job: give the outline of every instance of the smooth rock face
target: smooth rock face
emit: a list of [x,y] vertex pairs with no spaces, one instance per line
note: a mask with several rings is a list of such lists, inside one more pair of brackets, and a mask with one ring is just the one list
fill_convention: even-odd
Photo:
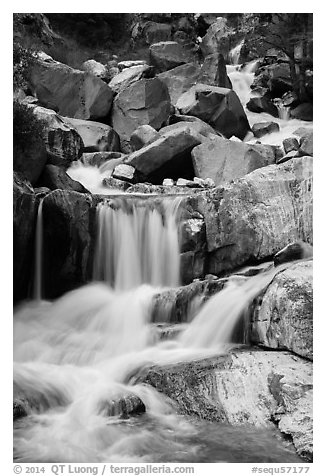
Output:
[[312,158],[305,157],[294,159],[280,165],[272,165],[258,169],[232,183],[216,189],[211,192],[206,192],[209,200],[205,199],[197,205],[198,211],[204,215],[206,224],[206,232],[208,251],[211,252],[209,262],[209,272],[217,275],[222,271],[229,270],[252,259],[261,259],[273,255],[290,242],[301,240],[312,244]]
[[143,146],[152,142],[160,137],[160,135],[154,128],[149,125],[142,125],[144,126],[139,126],[132,134],[130,138],[130,144],[133,150],[133,151],[141,149]]
[[143,64],[139,65],[135,65],[124,69],[119,73],[113,77],[108,86],[117,94],[119,93],[135,82],[139,80],[144,77],[146,73],[151,69],[149,65]]
[[137,382],[143,382],[153,386],[176,402],[181,413],[193,415],[212,421],[228,422],[233,425],[249,424],[258,427],[272,427],[271,419],[278,419],[279,429],[293,438],[293,442],[299,455],[311,462],[312,456],[312,364],[287,352],[249,351],[234,350],[227,354],[208,359],[164,366],[154,366],[144,370],[138,375]]
[[149,49],[149,57],[151,65],[155,66],[156,70],[160,72],[166,71],[181,65],[182,64],[188,63],[191,59],[189,54],[179,43],[171,41],[166,41],[152,44]]
[[[188,173],[190,179],[192,174],[192,167],[190,153],[193,147],[201,142],[204,137],[199,134],[194,123],[182,122],[165,128],[165,132],[162,133],[160,138],[139,150],[132,153],[125,162],[134,166],[139,173],[143,175],[144,179],[154,180],[154,183],[161,183],[165,177],[178,178],[182,175],[178,172]],[[162,166],[171,165],[171,170],[161,170]]]
[[182,94],[187,91],[193,86],[197,83],[199,76],[200,72],[200,68],[196,64],[192,63],[186,63],[188,64],[183,64],[167,71],[161,73],[157,75],[160,80],[165,83],[168,88],[171,99],[171,103],[175,105]]
[[38,106],[33,107],[33,113],[40,119],[44,121],[46,125],[45,132],[45,142],[47,154],[48,156],[47,163],[55,165],[60,165],[68,167],[72,161],[78,160],[81,155],[84,144],[82,138],[73,125],[66,122],[64,118],[58,115],[55,111]]
[[51,59],[43,60],[39,59],[31,74],[31,85],[37,97],[42,105],[50,109],[53,109],[61,115],[85,120],[92,119],[96,120],[107,116],[111,108],[113,93],[106,83],[92,74],[77,70]]
[[40,186],[49,188],[51,190],[59,189],[64,190],[70,190],[82,193],[90,193],[80,182],[74,180],[60,167],[50,164],[45,166],[43,171],[38,181],[38,185]]
[[280,128],[279,127],[278,123],[272,122],[263,122],[261,123],[257,123],[252,126],[252,131],[255,137],[259,138],[267,134],[274,132],[278,132]]
[[84,145],[83,152],[110,151],[120,151],[120,143],[118,134],[110,126],[98,122],[82,120],[83,119],[76,119],[65,117],[64,121],[76,129],[78,133],[82,138]]
[[152,79],[141,79],[130,86],[117,95],[114,101],[112,116],[112,125],[114,129],[119,135],[122,141],[129,141],[131,135],[139,126],[147,124],[151,126],[155,129],[159,129],[169,116],[171,106],[169,93],[167,87],[158,78]]
[[266,347],[290,350],[301,356],[312,360],[313,352],[313,316],[312,259],[294,264],[284,271],[276,275],[264,294],[261,303],[255,311],[253,318],[251,336],[254,343],[261,344]]
[[204,84],[197,84],[181,96],[176,104],[176,108],[183,114],[196,116],[209,124],[216,130],[223,134],[228,138],[234,135],[242,140],[250,129],[247,118],[239,99],[234,91],[226,88],[221,88],[212,86],[208,86]]
[[192,157],[195,175],[203,179],[211,178],[214,181],[216,186],[243,176],[258,168],[273,164],[275,161],[273,147],[262,145],[248,145],[242,142],[237,142],[218,137],[216,137],[196,147],[192,151]]
[[34,229],[36,221],[38,202],[33,189],[29,183],[21,179],[14,172],[13,195],[13,292],[14,302],[26,298],[31,290],[30,286],[33,273],[34,241]]

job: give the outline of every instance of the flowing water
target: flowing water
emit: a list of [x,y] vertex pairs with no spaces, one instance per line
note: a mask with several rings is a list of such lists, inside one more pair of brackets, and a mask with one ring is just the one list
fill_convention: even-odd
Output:
[[40,301],[42,298],[42,264],[43,242],[43,199],[41,199],[38,208],[36,227],[35,252],[34,277],[34,285],[33,296],[35,300]]
[[[27,406],[27,416],[14,423],[14,459],[23,462],[281,462],[300,462],[290,447],[271,428],[238,427],[198,420],[178,414],[174,404],[166,397],[149,386],[135,382],[134,376],[148,365],[162,365],[193,360],[225,353],[230,351],[232,331],[252,301],[283,267],[274,268],[251,278],[231,282],[198,310],[189,313],[188,322],[175,337],[160,341],[153,339],[153,296],[164,288],[179,285],[179,267],[178,214],[180,199],[165,198],[159,207],[152,207],[148,201],[124,196],[101,202],[97,209],[97,239],[94,266],[94,282],[70,292],[53,302],[41,301],[42,201],[38,211],[36,238],[36,274],[34,300],[16,309],[14,320],[14,396]],[[91,167],[79,162],[69,169],[69,176],[83,183],[92,193],[112,194],[112,190],[102,186],[103,177],[110,176],[114,162],[108,161],[100,167]],[[250,99],[255,62],[241,70],[235,65],[227,67],[234,88],[244,105]],[[144,414],[123,419],[116,409],[116,401],[129,396],[139,397],[147,409]],[[260,142],[278,144],[301,125],[312,127],[310,123],[279,118],[280,132],[264,136]],[[255,114],[247,111],[250,124],[275,119],[267,114]]]

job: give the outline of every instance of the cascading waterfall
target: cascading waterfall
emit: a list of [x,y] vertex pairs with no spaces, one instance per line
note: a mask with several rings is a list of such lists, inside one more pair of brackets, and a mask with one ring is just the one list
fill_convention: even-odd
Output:
[[37,215],[36,229],[35,250],[34,278],[34,285],[33,296],[35,300],[40,301],[42,298],[42,264],[43,242],[43,199],[41,199],[39,203]]
[[105,281],[114,288],[120,290],[132,289],[146,282],[154,286],[177,286],[179,282],[179,268],[180,258],[177,221],[179,206],[183,198],[170,198],[166,197],[157,204],[151,200],[132,197],[126,198],[119,197],[99,204],[97,208],[97,220],[98,224],[93,276],[94,280]]
[[239,64],[239,61],[241,50],[244,44],[244,39],[243,39],[232,49],[230,50],[229,55],[231,62],[235,65]]

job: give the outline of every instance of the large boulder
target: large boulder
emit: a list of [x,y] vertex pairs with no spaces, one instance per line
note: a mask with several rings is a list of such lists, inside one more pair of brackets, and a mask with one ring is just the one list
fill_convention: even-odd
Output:
[[142,148],[143,146],[152,142],[160,137],[160,134],[152,127],[148,125],[142,125],[137,128],[132,134],[130,138],[130,144],[133,150],[138,150]]
[[77,119],[66,117],[64,117],[65,122],[69,124],[77,130],[83,141],[83,152],[112,151],[120,151],[120,142],[118,134],[108,125],[93,121],[88,121],[81,119]]
[[187,91],[193,86],[197,83],[199,76],[200,72],[200,68],[194,63],[186,63],[188,64],[183,64],[167,71],[161,73],[157,75],[160,80],[165,83],[168,88],[172,104],[175,105],[182,94]]
[[207,245],[209,256],[208,271],[217,274],[232,269],[251,260],[259,260],[272,256],[289,243],[299,240],[312,243],[312,170],[313,160],[310,156],[292,159],[282,165],[271,165],[258,169],[243,177],[216,189],[206,193],[206,198],[198,202],[197,209],[205,217]]
[[79,182],[72,179],[61,167],[49,164],[45,166],[41,175],[38,181],[37,185],[41,187],[46,187],[52,190],[58,189],[65,190],[71,190],[82,193],[89,193],[87,189]]
[[106,117],[111,109],[113,93],[106,83],[92,74],[74,69],[62,63],[55,61],[50,56],[44,56],[39,57],[32,69],[30,77],[30,83],[33,90],[42,105],[57,112],[61,115],[81,119],[98,119]]
[[302,137],[300,141],[300,146],[299,151],[301,155],[306,155],[313,156],[313,133],[311,130],[311,132],[303,136]]
[[313,445],[312,432],[312,384],[312,363],[286,352],[260,351],[244,351],[236,350],[211,358],[161,366],[153,366],[141,371],[135,381],[151,385],[175,401],[181,413],[193,415],[206,420],[224,422],[234,426],[251,425],[257,428],[274,428],[272,421],[277,421],[279,430],[292,438],[295,447],[299,455],[308,461],[312,460]]
[[273,133],[274,132],[278,132],[280,129],[279,124],[275,122],[269,121],[268,122],[264,122],[256,123],[252,126],[252,131],[255,137],[259,138],[267,134]]
[[134,166],[144,181],[147,180],[155,184],[160,184],[167,177],[176,179],[180,177],[187,178],[192,178],[194,177],[190,153],[193,147],[201,143],[205,138],[200,132],[200,127],[195,123],[185,122],[181,122],[162,129],[159,138],[139,150],[132,153],[126,160],[127,163]]
[[182,114],[187,114],[195,116],[206,122],[228,138],[234,135],[242,140],[250,129],[247,117],[236,93],[231,89],[209,86],[202,84],[197,84],[181,96],[177,102],[176,107]]
[[60,166],[69,167],[70,163],[80,158],[84,145],[82,137],[76,129],[74,125],[56,113],[55,111],[38,106],[29,106],[33,108],[33,112],[37,118],[41,119],[46,124],[44,132],[44,136],[47,154],[48,158],[47,163]]
[[31,277],[33,276],[34,240],[34,233],[37,213],[38,201],[31,184],[24,180],[14,173],[13,194],[13,294],[14,302],[27,298],[31,292]]
[[312,259],[294,264],[285,270],[276,275],[273,280],[264,293],[261,302],[256,308],[252,318],[251,339],[254,343],[262,345],[265,347],[277,349],[287,349],[301,356],[312,360],[313,354],[313,290],[312,285],[313,273]]
[[192,151],[192,158],[195,175],[200,178],[206,179],[212,178],[217,186],[245,175],[256,169],[275,163],[275,158],[273,148],[269,146],[257,144],[253,145],[226,139],[217,136],[213,139],[195,147]]
[[176,42],[170,41],[165,42],[161,42],[157,43],[151,45],[149,51],[149,56],[150,64],[154,66],[157,71],[160,72],[166,71],[191,61],[191,57],[188,51],[182,47],[182,45]]
[[145,77],[151,70],[150,66],[146,64],[142,64],[140,65],[135,65],[124,69],[119,73],[113,77],[109,83],[109,87],[117,94],[135,82]]
[[290,111],[290,117],[292,118],[301,120],[306,121],[312,121],[313,119],[313,107],[312,103],[302,103]]
[[134,83],[119,93],[114,100],[112,115],[112,125],[115,131],[119,134],[122,144],[122,149],[128,151],[128,144],[125,143],[129,141],[131,135],[138,126],[147,124],[151,126],[155,129],[159,129],[169,116],[171,106],[169,93],[166,85],[157,78],[151,79],[142,79]]
[[225,61],[223,55],[215,53],[210,55],[205,58],[199,74],[198,82],[209,85],[232,89],[232,84],[227,74]]
[[101,79],[106,82],[108,82],[109,78],[109,74],[106,66],[99,62],[94,60],[95,59],[91,59],[84,62],[81,67],[82,70],[95,76]]
[[279,117],[278,109],[277,109],[276,105],[272,102],[271,97],[267,89],[265,87],[261,94],[256,94],[252,97],[250,99],[246,105],[249,111],[259,113],[266,112],[275,117]]
[[226,18],[222,17],[218,17],[209,27],[205,35],[202,39],[200,46],[200,48],[204,56],[208,56],[209,55],[214,54],[219,51],[220,42],[223,37],[227,36],[229,32],[229,28],[227,26],[227,22]]

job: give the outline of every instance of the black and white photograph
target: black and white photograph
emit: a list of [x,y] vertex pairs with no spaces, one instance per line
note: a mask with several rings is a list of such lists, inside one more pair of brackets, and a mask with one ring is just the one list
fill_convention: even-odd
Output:
[[[13,162],[13,362],[13,452],[10,456],[16,474],[32,472],[57,475],[74,473],[113,474],[116,463],[134,472],[196,474],[196,463],[251,463],[240,475],[259,473],[268,467],[308,475],[313,463],[313,188],[313,13],[18,13],[12,13],[13,57]],[[154,8],[166,10],[163,2]]]

